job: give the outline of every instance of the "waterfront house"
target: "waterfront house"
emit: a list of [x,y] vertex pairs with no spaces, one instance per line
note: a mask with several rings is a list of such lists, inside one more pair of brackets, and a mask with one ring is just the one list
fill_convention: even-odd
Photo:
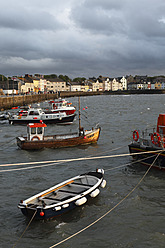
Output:
[[42,92],[42,93],[47,92],[46,83],[46,79],[41,78],[37,78],[37,77],[33,79],[34,89],[34,91],[35,93]]
[[161,89],[165,89],[165,82],[162,82],[161,85]]
[[137,90],[137,83],[135,82],[130,82],[129,84],[128,82],[127,89],[130,90]]
[[127,79],[123,76],[124,77],[120,78],[120,82],[122,83],[122,90],[127,90]]
[[102,81],[102,90],[105,91],[110,91],[111,89],[111,82],[109,77],[104,77],[100,76]]
[[99,91],[99,81],[97,80],[93,80],[92,85],[93,83],[93,92]]
[[70,86],[71,91],[81,91],[81,83],[79,82],[70,82],[71,86],[71,88]]
[[51,78],[46,80],[46,84],[47,92],[51,92],[52,93],[63,91],[67,91],[68,86],[66,82],[59,78]]
[[115,78],[111,81],[111,90],[114,91],[122,90],[122,83]]
[[82,92],[86,92],[89,91],[89,87],[88,83],[84,81],[84,82],[81,83],[81,90]]
[[162,83],[160,82],[156,82],[155,85],[155,89],[161,89],[162,87]]

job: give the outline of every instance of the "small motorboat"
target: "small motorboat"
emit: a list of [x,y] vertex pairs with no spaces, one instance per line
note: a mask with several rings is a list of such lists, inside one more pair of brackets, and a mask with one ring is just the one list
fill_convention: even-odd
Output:
[[26,216],[31,218],[34,214],[36,219],[49,219],[63,214],[73,209],[86,203],[89,198],[93,198],[97,196],[100,192],[100,187],[104,188],[106,185],[106,181],[103,177],[104,171],[103,169],[97,169],[94,173],[94,171],[79,175],[67,180],[52,187],[25,200],[21,200],[17,207],[22,210],[22,213]]
[[59,98],[54,100],[49,101],[49,107],[50,109],[45,110],[45,113],[55,113],[64,112],[68,115],[74,114],[76,110],[77,109],[73,106],[71,105],[73,104],[64,99]]
[[[159,114],[158,120],[157,123],[157,128],[152,130],[152,132],[148,132],[147,130],[140,132],[138,130],[134,130],[133,132],[132,141],[130,145],[129,143],[129,149],[131,156],[132,154],[133,159],[137,160],[141,163],[145,165],[149,166],[153,163],[152,167],[162,170],[165,170],[165,114]],[[159,155],[155,161],[156,157],[158,153]]]
[[17,115],[13,115],[9,117],[9,124],[22,124],[35,123],[40,121],[41,120],[48,124],[68,124],[72,123],[76,115],[75,113],[73,114],[68,115],[64,112],[54,113],[46,113],[40,108],[29,108],[28,111],[23,111],[22,114],[20,110]]

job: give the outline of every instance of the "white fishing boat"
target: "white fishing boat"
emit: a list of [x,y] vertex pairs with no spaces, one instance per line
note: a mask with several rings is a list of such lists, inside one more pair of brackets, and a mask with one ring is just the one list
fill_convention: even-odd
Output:
[[20,112],[17,114],[11,115],[9,118],[9,123],[12,124],[21,124],[36,123],[42,121],[47,124],[59,124],[63,123],[68,124],[72,123],[76,115],[75,113],[73,114],[68,115],[64,112],[54,113],[46,113],[40,108],[29,108],[26,114]]

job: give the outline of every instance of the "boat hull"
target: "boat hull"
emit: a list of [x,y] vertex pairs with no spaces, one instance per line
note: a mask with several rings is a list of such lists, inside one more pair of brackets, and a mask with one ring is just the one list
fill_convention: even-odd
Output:
[[[155,149],[152,147],[144,147],[137,143],[131,143],[129,146],[129,150],[131,155],[133,158],[133,159],[142,164],[147,166],[151,166],[151,164],[153,164],[152,167],[161,170],[165,170],[165,152],[163,149],[161,153],[160,152],[160,148],[160,147],[156,149],[155,147]],[[157,153],[158,154],[160,153],[160,155],[158,157],[154,163],[154,161],[156,157]],[[147,153],[141,154],[144,152],[150,152],[146,154]]]
[[28,118],[24,117],[26,118],[19,118],[21,119],[15,118],[10,118],[9,120],[9,124],[22,124],[20,125],[24,124],[33,123],[37,123],[41,120],[44,121],[45,124],[68,124],[73,122],[76,115],[77,114],[75,114],[61,118],[47,119],[43,118],[45,119],[39,118],[31,118],[33,119]]
[[[75,207],[76,209],[76,206],[74,202],[70,203],[69,207],[65,208],[60,209],[62,210],[57,211],[53,208],[48,209],[44,210],[46,209],[37,209],[37,212],[36,209],[25,208],[21,208],[21,211],[26,217],[31,218],[35,213],[35,219],[39,220],[48,219],[54,218],[64,214],[74,209]],[[44,216],[41,216],[40,214],[42,210],[44,212]]]
[[33,150],[45,148],[53,148],[72,147],[82,145],[88,145],[93,143],[97,143],[98,140],[100,135],[100,128],[98,128],[85,135],[81,135],[76,137],[70,138],[58,138],[60,135],[56,137],[55,135],[50,137],[46,136],[45,135],[44,140],[31,141],[27,141],[27,139],[22,140],[21,137],[17,137],[17,145],[22,149],[29,150]]

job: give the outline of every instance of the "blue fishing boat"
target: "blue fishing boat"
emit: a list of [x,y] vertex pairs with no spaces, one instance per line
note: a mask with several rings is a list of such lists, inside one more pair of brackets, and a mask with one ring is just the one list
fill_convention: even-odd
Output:
[[93,198],[97,196],[100,192],[100,187],[104,188],[106,186],[106,182],[103,177],[104,173],[104,169],[98,169],[94,171],[79,175],[67,180],[52,187],[25,200],[21,200],[18,207],[22,212],[25,216],[30,217],[35,216],[35,219],[49,219],[63,214],[73,209],[86,203],[89,198]]

